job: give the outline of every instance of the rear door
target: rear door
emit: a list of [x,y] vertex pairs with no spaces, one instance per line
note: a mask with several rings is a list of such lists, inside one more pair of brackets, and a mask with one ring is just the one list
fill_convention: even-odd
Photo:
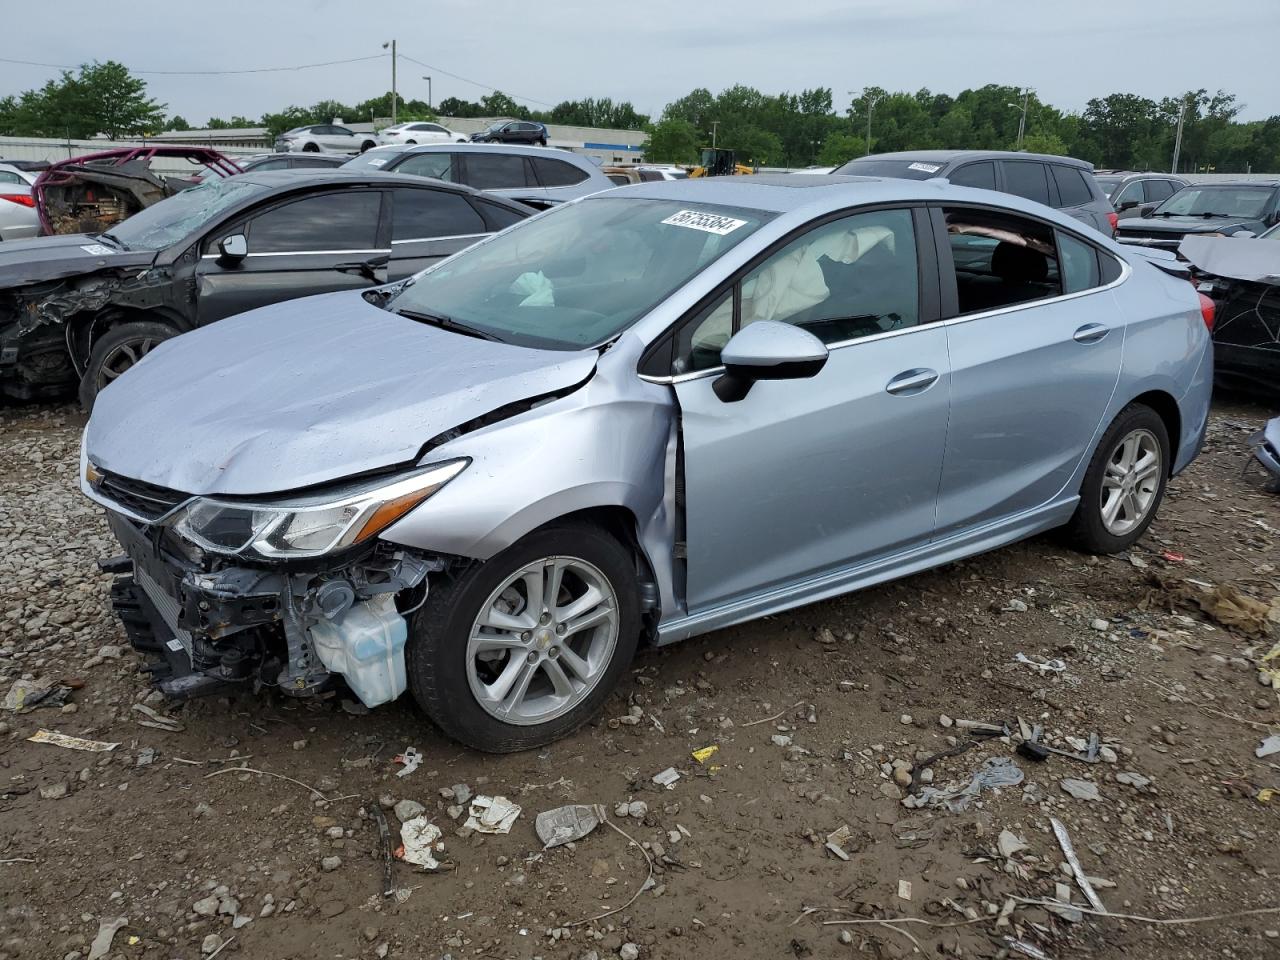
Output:
[[464,195],[441,189],[397,187],[389,191],[391,204],[391,258],[388,268],[388,279],[394,281],[418,272],[438,260],[470,246],[489,232],[484,220]]
[[1118,262],[1080,237],[1023,215],[977,207],[937,206],[933,216],[938,233],[945,322],[952,375],[952,399],[937,517],[938,538],[1029,512],[1058,498],[1080,462],[1092,448],[1119,379],[1125,331],[1112,296],[1102,278],[1119,276]]
[[548,192],[538,181],[528,158],[521,154],[469,151],[459,157],[463,164],[464,174],[463,182],[476,189],[498,191],[508,195],[544,200],[548,198]]
[[[194,282],[199,325],[274,302],[319,293],[364,287],[386,281],[386,260],[390,256],[389,229],[381,215],[383,192],[371,188],[336,191],[289,200],[225,225],[206,237]],[[219,256],[218,243],[222,238],[242,233],[247,239],[248,254],[238,261],[226,261]]]
[[1057,193],[1057,206],[1065,212],[1109,236],[1111,232],[1100,197],[1095,197],[1094,187],[1091,177],[1082,169],[1064,164],[1047,164]]
[[460,165],[457,161],[457,154],[452,152],[435,151],[416,153],[410,153],[398,164],[390,168],[394,173],[425,177],[452,182],[462,182],[461,177]]
[[331,125],[327,129],[327,137],[329,146],[334,150],[342,152],[353,153],[358,152],[358,140],[354,132],[344,127]]
[[[937,315],[933,243],[922,208],[860,211],[825,222],[782,246],[686,322],[676,333],[672,371],[681,416],[687,564],[686,597],[690,614],[925,543],[931,538],[947,425],[949,382],[945,328],[929,321]],[[794,324],[814,333],[829,346],[829,361],[814,378],[759,382],[741,402],[723,403],[712,389],[720,370],[718,353],[735,330],[762,319]],[[923,226],[925,243],[915,242]]]

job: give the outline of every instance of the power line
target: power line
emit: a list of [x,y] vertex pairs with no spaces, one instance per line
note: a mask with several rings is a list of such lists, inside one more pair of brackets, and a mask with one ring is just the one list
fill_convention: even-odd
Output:
[[[495,92],[505,92],[494,86],[469,79],[443,69],[413,58],[401,53],[399,57],[417,65],[472,85]],[[547,107],[554,107],[555,105],[538,99],[513,93],[509,93],[514,98]]]
[[[233,70],[135,70],[130,68],[131,73],[151,75],[176,76],[210,76],[285,72],[388,58],[389,54],[383,53],[369,56],[290,66],[257,68]],[[73,70],[83,65],[56,64],[5,58],[0,58],[0,63],[34,66],[57,69]]]

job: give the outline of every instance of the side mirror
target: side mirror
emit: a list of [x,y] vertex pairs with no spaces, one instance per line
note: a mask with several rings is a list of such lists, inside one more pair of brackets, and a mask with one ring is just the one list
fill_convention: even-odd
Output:
[[1256,232],[1246,229],[1241,229],[1229,235],[1236,238],[1253,238],[1257,236]]
[[727,403],[741,401],[756,381],[812,378],[824,367],[829,355],[826,346],[813,334],[798,327],[774,321],[759,321],[742,329],[730,339],[721,352],[725,373],[714,381],[713,388],[718,398]]
[[1120,203],[1117,207],[1117,212],[1123,212],[1134,208],[1139,205],[1139,201],[1133,200],[1127,200]]
[[243,234],[235,234],[224,238],[218,242],[219,259],[228,262],[238,262],[246,257],[248,253],[247,240]]

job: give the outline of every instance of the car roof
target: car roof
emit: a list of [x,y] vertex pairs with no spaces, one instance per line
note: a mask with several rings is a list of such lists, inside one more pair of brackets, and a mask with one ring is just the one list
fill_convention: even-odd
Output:
[[311,168],[260,171],[252,170],[237,176],[237,180],[253,182],[280,191],[314,185],[351,186],[357,185],[386,186],[390,185],[419,187],[472,196],[481,196],[487,200],[497,200],[507,204],[512,203],[501,196],[477,190],[468,186],[419,176],[372,170],[347,170],[340,167],[335,169]]
[[1009,159],[1059,163],[1085,168],[1092,171],[1092,164],[1076,158],[1062,156],[1031,153],[1018,151],[980,150],[918,150],[873,154],[853,159],[850,163],[862,160],[906,160],[935,162],[943,164],[958,160],[991,159]]
[[550,157],[554,159],[565,160],[584,169],[599,172],[599,167],[588,158],[570,151],[548,147],[509,144],[467,143],[404,145],[390,145],[373,148],[379,152],[388,154],[446,152],[457,152],[461,151],[506,154],[534,157]]
[[1191,182],[1187,186],[1198,188],[1211,188],[1228,187],[1232,188],[1249,187],[1275,188],[1280,185],[1280,179],[1264,179],[1259,180],[1218,181],[1212,182]]

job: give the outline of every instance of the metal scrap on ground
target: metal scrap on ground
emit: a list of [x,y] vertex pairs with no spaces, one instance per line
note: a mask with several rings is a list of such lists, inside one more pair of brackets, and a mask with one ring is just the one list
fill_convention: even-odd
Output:
[[70,749],[92,752],[105,752],[115,749],[120,743],[92,740],[68,735],[45,729],[40,729],[33,735],[27,738],[29,742],[44,743]]
[[590,833],[606,819],[606,813],[604,807],[598,804],[574,804],[556,808],[539,813],[535,819],[535,829],[544,846],[544,850],[581,839]]

